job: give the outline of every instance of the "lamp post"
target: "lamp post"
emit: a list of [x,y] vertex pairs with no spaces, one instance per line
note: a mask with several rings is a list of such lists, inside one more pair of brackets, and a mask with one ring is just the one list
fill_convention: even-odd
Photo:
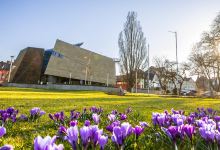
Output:
[[[116,67],[117,63],[120,63],[120,59],[118,58],[113,58],[113,60],[115,64],[115,77],[116,75]],[[117,85],[117,80],[116,83]]]
[[11,58],[10,67],[8,79],[8,82],[10,82],[10,78],[12,69],[12,61],[14,57],[15,56],[10,56]]
[[149,58],[149,43],[148,45],[148,95],[149,93],[149,89],[150,87],[149,82],[150,84],[149,80],[150,72],[149,73],[150,69],[150,66],[149,61],[150,63]]
[[[174,34],[175,34],[175,38],[176,48],[176,63],[177,67],[176,69],[177,81],[177,85],[178,83],[178,52],[177,48],[178,50],[177,43],[177,32],[175,31],[168,31],[170,32]],[[178,95],[179,93],[177,89],[177,91]],[[178,89],[178,87],[176,88]]]
[[170,32],[174,34],[175,34],[175,41],[176,45],[175,43],[176,47],[176,58],[177,70],[176,71],[178,75],[178,48],[177,44],[178,46],[177,41],[177,32],[175,31],[168,31]]

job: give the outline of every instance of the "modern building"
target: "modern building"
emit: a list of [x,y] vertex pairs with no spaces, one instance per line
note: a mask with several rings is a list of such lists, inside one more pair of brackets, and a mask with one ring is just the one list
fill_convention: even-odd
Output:
[[77,44],[75,45],[64,42],[60,40],[57,40],[53,49],[46,50],[39,48],[32,48],[28,47],[20,52],[14,64],[16,67],[16,69],[12,70],[11,82],[20,83],[33,83],[37,84],[41,83],[48,84],[75,84],[98,85],[103,85],[111,86],[115,85],[116,80],[115,73],[115,64],[112,58],[107,57],[79,47],[83,44]]

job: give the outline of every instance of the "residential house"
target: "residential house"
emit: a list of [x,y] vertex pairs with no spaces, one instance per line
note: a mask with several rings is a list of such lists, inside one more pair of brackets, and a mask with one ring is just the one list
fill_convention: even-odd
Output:
[[1,84],[6,81],[7,81],[8,77],[8,75],[10,68],[10,61],[4,62],[5,61],[1,61],[0,64],[0,84]]

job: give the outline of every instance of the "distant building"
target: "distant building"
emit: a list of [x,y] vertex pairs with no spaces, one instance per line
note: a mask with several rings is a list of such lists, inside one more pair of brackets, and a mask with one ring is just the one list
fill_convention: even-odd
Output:
[[10,61],[5,62],[1,61],[0,64],[0,84],[1,84],[7,81],[8,80],[8,76],[10,68]]
[[[161,89],[161,87],[158,77],[154,71],[155,69],[159,69],[158,68],[154,68],[152,65],[151,70],[153,71],[150,71],[150,88],[155,89]],[[190,90],[197,91],[197,86],[195,81],[191,78],[184,78],[183,84],[182,85],[181,90]],[[173,91],[173,90],[175,87],[174,83],[170,81],[168,81],[167,84],[167,90],[172,91]],[[178,88],[179,88],[179,84],[177,83],[175,83],[177,87]],[[147,72],[146,73],[147,75]]]
[[60,40],[57,40],[53,49],[46,50],[39,48],[33,48],[29,47],[21,51],[15,61],[16,68],[12,70],[11,82],[20,83],[26,83],[37,84],[41,83],[56,84],[72,84],[107,85],[111,86],[115,85],[116,80],[115,73],[115,64],[112,58],[107,57],[93,52],[85,49],[81,48],[82,43],[77,44],[75,45],[64,42]]
[[190,91],[188,90],[193,91],[197,91],[197,89],[196,82],[191,78],[185,78],[183,83],[182,86],[182,90],[187,90]]
[[[145,88],[145,73],[141,70],[140,69],[137,73],[137,87],[138,89],[142,89]],[[120,87],[125,90],[129,89],[128,88],[128,85],[126,81],[126,75],[120,75],[116,77],[116,87]],[[134,79],[136,75],[136,74],[135,72],[134,75]],[[136,85],[134,85],[134,88],[136,88]]]

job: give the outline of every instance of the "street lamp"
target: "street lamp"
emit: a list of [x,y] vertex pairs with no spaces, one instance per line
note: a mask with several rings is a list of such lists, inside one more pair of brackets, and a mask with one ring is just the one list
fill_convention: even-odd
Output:
[[[178,81],[178,57],[177,44],[177,32],[175,31],[168,31],[170,32],[174,34],[175,34],[176,50],[176,61],[177,67],[176,71],[177,79]],[[177,81],[177,83],[178,83],[178,82]],[[178,91],[178,90],[177,89],[177,91]],[[178,93],[179,95],[179,92]]]
[[148,45],[148,95],[149,93],[150,85],[149,84],[150,84],[149,80],[150,76],[150,66],[149,62],[150,64],[149,57],[149,43]]
[[10,79],[12,67],[12,61],[14,57],[15,56],[10,56],[11,58],[10,67],[8,79],[8,82],[10,82]]
[[[117,63],[120,63],[120,59],[118,58],[113,58],[113,60],[115,64],[115,77],[116,75],[116,67]],[[116,83],[117,85],[117,80]]]
[[172,31],[168,31],[170,32],[174,34],[175,34],[175,38],[176,46],[176,58],[177,70],[176,71],[178,75],[178,56],[177,43],[177,32],[175,31],[176,32]]

